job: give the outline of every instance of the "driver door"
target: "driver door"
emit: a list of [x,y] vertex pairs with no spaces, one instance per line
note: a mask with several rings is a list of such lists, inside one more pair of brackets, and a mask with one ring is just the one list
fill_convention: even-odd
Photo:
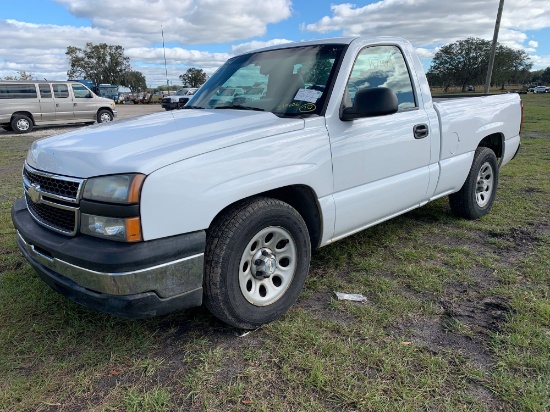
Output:
[[333,161],[334,195],[336,209],[335,238],[341,237],[418,206],[425,199],[429,181],[430,133],[423,137],[415,136],[415,125],[429,126],[428,115],[419,106],[414,94],[411,78],[401,50],[396,46],[373,46],[362,49],[356,60],[346,90],[345,100],[351,105],[356,90],[364,88],[385,87],[394,91],[398,98],[398,112],[393,114],[345,121],[332,117],[327,123],[330,136]]

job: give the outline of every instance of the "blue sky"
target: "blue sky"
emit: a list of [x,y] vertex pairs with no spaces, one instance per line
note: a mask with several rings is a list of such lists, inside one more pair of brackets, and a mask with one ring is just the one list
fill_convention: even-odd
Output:
[[[437,0],[398,0],[356,1],[352,4],[335,0],[271,0],[267,1],[239,0],[94,0],[29,0],[22,2],[0,0],[0,77],[13,76],[20,70],[30,72],[37,78],[65,79],[69,64],[64,53],[69,45],[83,47],[87,41],[123,45],[133,67],[145,73],[149,87],[165,83],[162,47],[161,24],[165,35],[169,77],[176,84],[178,76],[190,67],[200,67],[211,75],[229,56],[267,45],[325,37],[365,35],[389,35],[405,37],[413,43],[427,68],[438,46],[471,36],[491,39],[499,0],[464,0],[452,2]],[[550,0],[506,0],[499,41],[511,47],[524,49],[531,57],[535,69],[550,66]]]

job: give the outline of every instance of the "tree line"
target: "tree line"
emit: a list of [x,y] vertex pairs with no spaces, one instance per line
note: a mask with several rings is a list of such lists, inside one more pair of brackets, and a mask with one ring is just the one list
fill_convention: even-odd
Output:
[[[433,86],[441,86],[445,92],[452,86],[459,86],[465,92],[468,85],[477,85],[485,83],[491,47],[491,41],[478,38],[469,38],[451,43],[441,47],[437,52],[427,73],[429,83]],[[492,76],[492,86],[499,85],[503,89],[506,84],[530,84],[534,82],[534,75],[531,71],[532,64],[526,52],[522,50],[517,50],[498,44],[496,50],[494,66]],[[550,73],[550,67],[545,70]],[[544,81],[541,75],[539,81]]]

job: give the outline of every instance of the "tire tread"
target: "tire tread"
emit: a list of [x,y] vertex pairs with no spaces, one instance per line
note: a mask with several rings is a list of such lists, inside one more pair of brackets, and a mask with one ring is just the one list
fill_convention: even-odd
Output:
[[279,200],[265,197],[255,197],[244,200],[233,205],[214,221],[207,235],[207,243],[205,253],[204,300],[205,305],[213,315],[228,324],[244,329],[255,329],[261,325],[243,320],[230,310],[229,304],[223,301],[222,269],[223,265],[223,259],[232,243],[232,241],[240,230],[245,227],[247,221],[262,210],[273,208],[284,208],[301,218],[297,211],[287,204]]

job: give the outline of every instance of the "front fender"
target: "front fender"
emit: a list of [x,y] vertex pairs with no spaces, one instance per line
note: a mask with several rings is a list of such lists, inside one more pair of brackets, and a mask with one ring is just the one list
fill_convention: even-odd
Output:
[[216,150],[175,163],[155,171],[146,178],[141,195],[141,214],[143,237],[148,240],[207,229],[216,215],[226,207],[242,199],[270,190],[289,185],[304,185],[312,188],[319,198],[332,193],[332,172],[329,137],[324,124],[324,118],[307,119],[305,129],[277,135]]

